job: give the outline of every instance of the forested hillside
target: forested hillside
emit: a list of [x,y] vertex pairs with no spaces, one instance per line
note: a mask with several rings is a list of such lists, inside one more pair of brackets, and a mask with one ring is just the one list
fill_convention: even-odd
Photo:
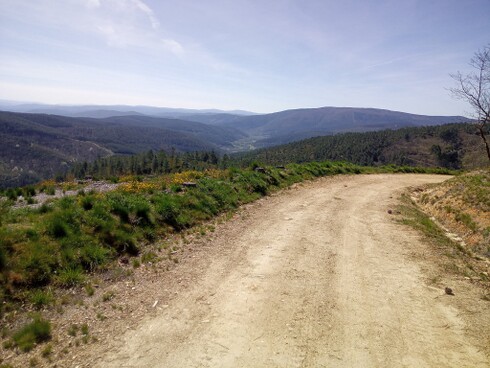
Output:
[[[385,128],[396,129],[402,127],[426,125],[432,126],[448,122],[467,120],[463,117],[425,116],[378,109],[342,108],[331,107],[291,110],[270,114],[242,116],[211,111],[197,114],[190,111],[176,111],[195,121],[149,116],[136,111],[136,115],[103,117],[125,108],[114,106],[112,110],[90,110],[90,114],[104,118],[71,117],[55,115],[0,112],[0,187],[30,184],[60,174],[65,174],[77,163],[92,162],[98,158],[114,155],[131,155],[149,151],[182,152],[213,152],[218,155],[291,142],[315,136],[322,136],[349,131],[378,131]],[[475,138],[472,132],[462,132],[452,136],[439,136],[428,128],[419,140],[416,132],[410,130],[397,133],[350,134],[328,138],[321,138],[257,153],[245,154],[241,159],[252,160],[256,157],[267,162],[280,162],[320,160],[327,159],[346,160],[365,165],[389,163],[457,168],[470,165]],[[190,159],[186,158],[182,163],[184,168],[189,165]],[[96,167],[92,172],[99,173],[101,167]],[[162,112],[157,108],[147,111]],[[115,161],[105,167],[111,167]]]
[[289,110],[270,114],[236,117],[232,118],[228,121],[224,120],[222,115],[215,115],[217,125],[237,128],[248,134],[249,139],[244,143],[253,148],[261,148],[290,142],[312,137],[347,132],[358,132],[377,131],[385,129],[397,129],[405,127],[430,126],[449,123],[468,122],[467,118],[460,116],[429,116],[412,114],[381,109],[367,108],[335,107],[314,108]]
[[390,164],[429,167],[441,167],[455,169],[470,169],[487,165],[487,161],[482,143],[475,126],[471,124],[447,124],[439,126],[407,128],[363,133],[349,133],[312,138],[279,146],[233,155],[233,161],[245,165],[255,161],[269,164],[280,165],[291,162],[299,163],[312,161],[335,160],[343,160],[362,165],[383,165]]
[[42,179],[54,177],[58,173],[65,173],[75,162],[93,161],[98,158],[115,154],[133,154],[150,150],[160,150],[182,152],[219,150],[230,145],[232,141],[240,138],[244,134],[232,129],[224,129],[194,122],[173,119],[157,118],[142,116],[114,117],[103,119],[75,118],[53,115],[0,112],[0,187],[30,184]]
[[178,153],[173,150],[169,153],[162,151],[155,151],[151,150],[149,151],[130,156],[124,155],[116,155],[98,159],[94,161],[74,164],[67,174],[67,178],[73,176],[77,178],[82,178],[89,176],[97,178],[110,179],[126,175],[156,175],[174,173],[190,170],[202,171],[208,169],[224,168],[228,166],[229,159],[226,154],[221,157],[214,151],[210,151]]

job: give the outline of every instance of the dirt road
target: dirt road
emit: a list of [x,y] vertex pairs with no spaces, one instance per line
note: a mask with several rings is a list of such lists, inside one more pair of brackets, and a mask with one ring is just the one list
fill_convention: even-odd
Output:
[[416,175],[362,175],[326,178],[263,200],[244,211],[245,218],[232,220],[218,229],[220,233],[206,251],[180,265],[178,272],[188,280],[186,287],[175,285],[175,297],[166,304],[159,302],[159,312],[117,338],[94,363],[101,367],[488,367],[489,361],[476,339],[468,337],[465,322],[449,299],[439,288],[427,286],[420,266],[413,255],[427,247],[416,232],[395,222],[387,210],[393,207],[400,190],[408,186],[445,180],[442,176]]

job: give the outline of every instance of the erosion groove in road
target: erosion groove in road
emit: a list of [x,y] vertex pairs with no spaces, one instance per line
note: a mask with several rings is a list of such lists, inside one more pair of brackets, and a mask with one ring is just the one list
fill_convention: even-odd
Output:
[[100,355],[96,363],[101,367],[423,367],[488,367],[488,358],[474,340],[467,337],[465,322],[440,291],[426,286],[419,263],[409,254],[426,247],[416,232],[394,222],[387,210],[393,205],[400,190],[408,186],[444,181],[446,177],[429,175],[361,175],[325,178],[259,202],[249,208],[247,218],[233,220],[224,225],[223,234],[217,237],[205,255],[181,265],[178,272],[185,274],[192,282],[171,301],[168,306],[121,336]]

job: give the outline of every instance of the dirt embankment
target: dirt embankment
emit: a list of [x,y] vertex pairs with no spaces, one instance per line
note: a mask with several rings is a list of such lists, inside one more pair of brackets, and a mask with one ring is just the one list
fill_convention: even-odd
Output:
[[[58,366],[117,367],[489,367],[490,308],[488,302],[481,299],[478,288],[461,277],[441,275],[430,246],[413,230],[396,222],[397,214],[389,210],[394,208],[401,190],[409,186],[444,181],[446,177],[431,175],[360,175],[326,178],[298,186],[244,207],[232,220],[218,226],[212,236],[199,242],[190,242],[174,270],[163,272],[136,272],[133,284],[115,286],[113,305],[124,305],[124,313],[91,330],[100,339],[77,352],[57,359]],[[435,274],[439,274],[441,287],[431,285],[430,280]],[[444,285],[452,286],[455,296],[445,295]]]
[[437,186],[428,188],[415,194],[415,199],[424,212],[432,216],[453,238],[461,243],[463,247],[490,263],[490,170],[478,170],[456,177]]

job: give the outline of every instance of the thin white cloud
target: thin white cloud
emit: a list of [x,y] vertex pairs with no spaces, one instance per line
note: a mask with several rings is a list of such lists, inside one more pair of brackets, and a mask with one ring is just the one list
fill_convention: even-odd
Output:
[[168,52],[180,57],[184,54],[184,48],[182,44],[176,40],[161,36],[160,23],[154,11],[143,0],[84,0],[91,11],[87,13],[89,29],[103,38],[110,47],[122,48],[131,47],[145,48],[149,50],[164,52]]
[[160,24],[154,13],[154,11],[146,4],[143,1],[139,0],[129,0],[134,6],[143,12],[147,15],[152,25],[152,29],[157,29],[160,25]]

